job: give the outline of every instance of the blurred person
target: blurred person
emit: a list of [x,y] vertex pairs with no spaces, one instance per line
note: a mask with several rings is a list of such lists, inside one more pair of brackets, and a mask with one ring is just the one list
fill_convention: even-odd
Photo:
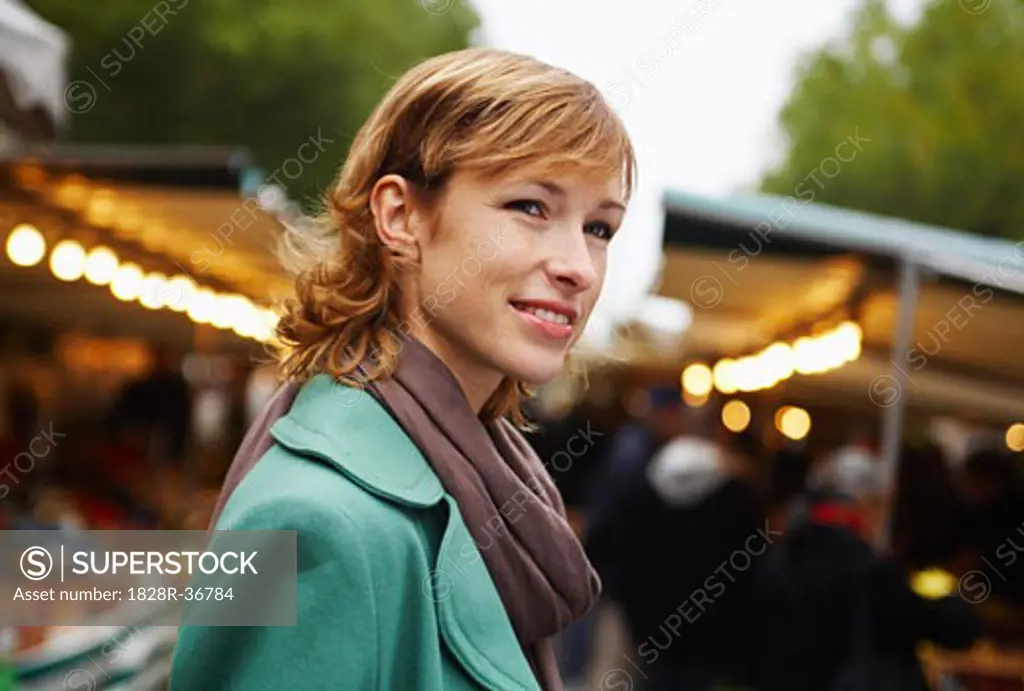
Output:
[[[4,397],[3,405],[0,409],[3,413],[2,424],[0,428],[0,448],[4,453],[13,455],[24,450],[31,439],[38,433],[39,413],[39,405],[35,395],[30,387],[18,381],[12,381],[4,387],[3,393]],[[12,459],[4,457],[6,463]]]
[[645,415],[641,418],[627,423],[617,430],[608,443],[588,492],[586,525],[591,529],[604,523],[617,502],[624,488],[643,474],[647,464],[660,448],[685,430],[682,390],[677,386],[655,386],[646,393]]
[[192,398],[190,388],[181,368],[182,360],[181,355],[168,345],[160,344],[155,347],[152,368],[143,376],[127,383],[120,393],[111,412],[113,426],[133,427],[145,436],[150,468],[169,462],[183,460],[187,446],[192,406]]
[[138,481],[149,477],[146,467],[147,459],[147,427],[136,418],[111,415],[104,435],[98,442],[98,451],[93,454],[95,458],[91,473],[99,483],[112,487],[122,488],[128,494]]
[[[469,49],[426,60],[397,81],[356,136],[337,183],[328,195],[323,235],[315,238],[278,328],[285,386],[275,394],[244,440],[226,479],[214,520],[215,529],[290,529],[299,531],[298,624],[294,627],[181,627],[175,653],[170,688],[190,691],[330,688],[423,691],[487,688],[561,689],[551,639],[592,607],[601,585],[567,519],[563,504],[548,474],[521,434],[520,397],[556,377],[587,322],[603,284],[609,242],[621,223],[634,177],[634,152],[621,122],[592,83],[532,58],[491,49]],[[459,571],[451,591],[438,592],[437,567]]]
[[797,504],[787,534],[759,565],[756,606],[750,614],[764,646],[759,649],[758,688],[767,691],[824,691],[845,689],[871,691],[924,691],[928,688],[915,650],[925,640],[953,650],[969,647],[981,633],[980,622],[969,604],[957,596],[928,600],[915,593],[897,561],[876,548],[885,533],[891,495],[883,466],[866,454],[840,453],[826,461],[812,481],[807,495]]
[[808,484],[819,487],[833,485],[837,480],[833,475],[845,468],[853,468],[868,467],[860,461],[878,466],[880,462],[880,452],[875,433],[865,424],[855,424],[846,441],[818,463],[810,466],[808,477]]
[[713,405],[683,410],[684,431],[657,451],[639,476],[634,476],[603,527],[597,527],[588,545],[596,562],[615,564],[616,579],[608,584],[609,593],[622,607],[636,654],[642,659],[645,691],[708,691],[724,684],[737,684],[749,681],[755,643],[747,619],[752,581],[750,564],[773,536],[767,534],[761,498],[752,481],[749,462],[716,440]]
[[775,451],[771,458],[768,482],[768,512],[771,523],[778,526],[780,530],[785,531],[788,524],[789,514],[794,503],[806,492],[811,464],[811,457],[804,445],[794,444],[786,444]]
[[933,566],[963,570],[963,558],[968,539],[966,503],[956,490],[952,472],[941,448],[933,443],[917,447],[903,448],[897,473],[896,496],[892,524],[892,542],[894,554],[908,570],[919,570]]
[[[618,591],[623,565],[618,559],[618,550],[607,544],[621,539],[618,521],[622,509],[620,505],[630,497],[629,490],[642,476],[647,465],[656,452],[684,429],[682,391],[678,386],[658,385],[644,392],[644,415],[625,423],[609,439],[586,492],[583,512],[585,544],[608,593]],[[573,628],[572,647],[576,653],[575,669],[589,664],[594,683],[608,670],[619,663],[622,644],[628,641],[625,621],[618,603],[606,597],[582,625]],[[586,658],[586,663],[580,664],[578,658]]]
[[[982,558],[1010,567],[1024,554],[1024,492],[1019,469],[1012,454],[1001,449],[981,448],[972,452],[964,461],[959,478],[959,488],[966,504],[968,542],[979,566]],[[1003,596],[1018,604],[1024,604],[1024,568],[1000,568],[1001,579],[993,579],[992,590],[994,595]]]
[[0,470],[12,475],[15,479],[7,483],[9,497],[5,501],[18,506],[19,511],[24,509],[32,488],[38,478],[38,473],[34,478],[23,472],[24,461],[20,470],[14,459],[20,454],[30,451],[29,445],[34,437],[40,432],[39,423],[39,403],[32,389],[25,384],[16,380],[10,380],[4,388],[4,400],[2,424],[0,428]]

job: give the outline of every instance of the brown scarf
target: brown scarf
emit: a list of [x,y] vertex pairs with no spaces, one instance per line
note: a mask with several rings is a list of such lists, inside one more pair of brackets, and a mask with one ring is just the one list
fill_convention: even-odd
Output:
[[[462,390],[448,368],[431,351],[416,340],[406,340],[394,378],[372,382],[367,389],[387,408],[430,462],[446,491],[454,498],[471,535],[478,546],[530,665],[545,691],[560,691],[562,687],[551,639],[592,607],[600,592],[600,581],[567,521],[561,497],[539,458],[523,437],[506,419],[484,424],[472,410]],[[286,412],[300,387],[290,383],[277,392],[248,433],[228,473],[213,521],[232,491],[270,445],[269,426]]]

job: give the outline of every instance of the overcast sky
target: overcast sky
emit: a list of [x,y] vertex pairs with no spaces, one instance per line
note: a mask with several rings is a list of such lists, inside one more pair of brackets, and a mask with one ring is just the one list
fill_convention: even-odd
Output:
[[[597,84],[617,108],[632,135],[638,154],[641,181],[621,235],[613,244],[611,267],[594,325],[596,336],[611,315],[631,308],[643,294],[654,273],[660,251],[661,216],[660,195],[666,187],[721,196],[754,184],[780,150],[775,118],[792,86],[792,71],[800,54],[844,33],[857,0],[495,0],[470,0],[484,21],[478,42],[533,55],[571,70]],[[893,12],[903,20],[915,17],[923,0],[888,0]]]

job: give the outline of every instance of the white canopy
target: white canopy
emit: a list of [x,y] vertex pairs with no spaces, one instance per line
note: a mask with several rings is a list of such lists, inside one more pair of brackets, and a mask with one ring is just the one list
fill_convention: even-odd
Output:
[[70,46],[70,39],[62,30],[44,20],[18,0],[0,0],[0,69],[4,72],[15,103],[20,110],[26,110],[41,105],[59,127],[66,124],[68,114],[64,102],[64,92],[67,80],[66,61]]

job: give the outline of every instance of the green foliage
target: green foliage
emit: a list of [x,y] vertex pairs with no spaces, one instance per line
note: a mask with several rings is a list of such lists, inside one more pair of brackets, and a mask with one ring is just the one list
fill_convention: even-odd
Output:
[[[426,57],[466,46],[478,17],[460,0],[430,0],[425,6],[414,0],[122,0],[98,3],[75,0],[30,0],[29,4],[45,18],[69,32],[74,45],[69,79],[86,81],[96,90],[95,106],[73,117],[71,135],[75,141],[128,143],[245,145],[268,174],[296,155],[300,145],[321,133],[334,141],[292,181],[282,176],[290,195],[307,203],[317,200],[343,160],[353,136],[379,98],[403,71]],[[303,151],[307,160],[313,157],[312,148]]]
[[795,88],[780,115],[780,125],[788,141],[787,157],[762,179],[762,190],[789,195],[826,157],[834,156],[835,145],[856,131],[872,141],[831,180],[818,173],[817,201],[1013,239],[1024,238],[1024,4],[1019,0],[934,0],[915,25],[901,27],[886,13],[883,0],[864,0],[848,37],[839,44],[825,46],[805,58],[799,68]]

